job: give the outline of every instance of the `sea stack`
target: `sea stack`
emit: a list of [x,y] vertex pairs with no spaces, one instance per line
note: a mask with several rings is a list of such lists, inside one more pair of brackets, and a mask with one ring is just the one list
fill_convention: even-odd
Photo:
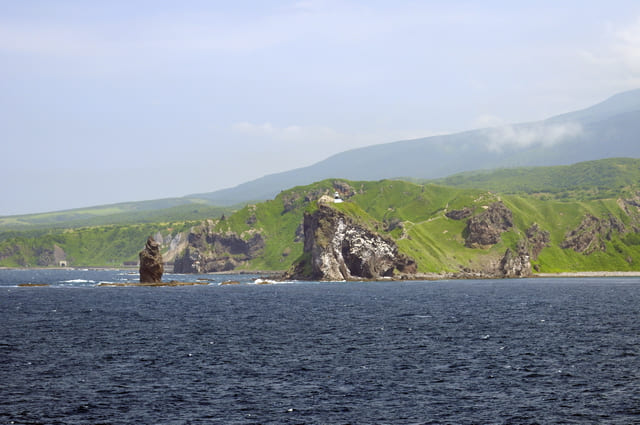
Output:
[[153,239],[153,237],[149,236],[144,249],[139,254],[140,265],[139,269],[140,279],[140,283],[157,283],[161,282],[162,276],[164,270],[162,257],[160,250],[159,243]]

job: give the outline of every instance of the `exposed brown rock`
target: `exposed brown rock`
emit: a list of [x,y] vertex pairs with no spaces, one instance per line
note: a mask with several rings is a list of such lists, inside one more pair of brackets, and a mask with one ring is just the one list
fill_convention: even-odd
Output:
[[247,225],[251,226],[257,222],[257,218],[255,214],[256,213],[253,213],[247,218],[246,223]]
[[281,214],[284,214],[293,210],[294,210],[302,197],[300,193],[295,191],[291,191],[282,195],[282,199],[284,208]]
[[338,192],[343,199],[347,199],[353,196],[355,193],[354,189],[347,183],[343,181],[338,180],[334,180],[336,181],[333,181],[333,186],[334,190]]
[[500,201],[492,204],[482,213],[469,219],[466,230],[466,246],[473,247],[493,245],[500,242],[500,235],[506,231],[513,227],[513,221],[512,212]]
[[283,208],[282,214],[288,213],[299,207],[312,202],[317,201],[326,195],[333,201],[334,190],[340,195],[342,199],[347,199],[355,195],[355,191],[347,182],[339,180],[334,180],[332,183],[333,190],[319,188],[302,193],[297,191],[293,191],[282,194]]
[[445,216],[451,219],[456,220],[462,220],[471,216],[472,214],[472,210],[467,207],[462,208],[464,209],[456,210],[452,210],[445,213]]
[[54,250],[46,247],[38,247],[34,250],[37,256],[36,263],[39,266],[49,266],[55,264],[54,255]]
[[525,231],[529,247],[531,258],[534,262],[538,257],[543,248],[549,246],[550,242],[550,234],[548,231],[541,229],[537,223],[535,223]]
[[562,249],[570,249],[587,255],[597,251],[606,251],[606,241],[611,240],[613,233],[623,234],[626,230],[624,224],[617,218],[612,215],[602,219],[587,213],[578,227],[567,234],[561,245]]
[[149,236],[144,249],[139,253],[140,267],[139,265],[140,281],[142,283],[157,283],[161,282],[164,269],[162,256],[160,252],[160,244],[155,241],[153,237]]

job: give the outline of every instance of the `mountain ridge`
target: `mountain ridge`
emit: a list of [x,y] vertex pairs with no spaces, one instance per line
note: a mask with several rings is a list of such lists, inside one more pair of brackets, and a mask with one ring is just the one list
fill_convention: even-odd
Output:
[[303,185],[329,178],[341,178],[353,180],[378,180],[388,178],[416,180],[444,178],[458,173],[478,170],[532,166],[568,165],[586,161],[619,157],[640,158],[640,146],[637,136],[640,132],[640,88],[616,94],[597,104],[580,110],[566,113],[535,122],[469,130],[457,133],[404,140],[352,149],[335,154],[312,165],[272,174],[231,187],[212,192],[200,193],[182,197],[114,204],[46,213],[28,214],[0,217],[0,227],[18,227],[39,224],[65,224],[71,221],[90,224],[105,223],[110,219],[131,220],[122,214],[136,212],[140,218],[148,211],[171,207],[178,209],[192,208],[189,218],[198,219],[198,211],[214,205],[226,209],[248,203],[272,199],[280,192],[294,186]]
[[551,117],[541,121],[463,131],[458,133],[398,141],[353,149],[335,154],[312,165],[272,174],[233,187],[212,192],[189,195],[220,205],[236,204],[242,202],[269,199],[288,187],[310,183],[327,178],[342,178],[354,180],[377,180],[385,178],[413,178],[432,179],[472,170],[510,167],[566,165],[584,161],[616,157],[640,158],[640,146],[635,135],[640,134],[640,88],[616,94],[597,104],[583,109]]

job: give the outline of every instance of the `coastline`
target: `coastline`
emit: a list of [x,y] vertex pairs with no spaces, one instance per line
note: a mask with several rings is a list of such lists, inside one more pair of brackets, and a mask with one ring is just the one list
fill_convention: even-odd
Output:
[[411,276],[404,277],[405,280],[454,280],[477,279],[513,279],[536,278],[573,278],[606,277],[640,277],[640,271],[580,271],[578,272],[565,272],[543,273],[534,273],[528,276],[512,277],[498,277],[494,275],[490,275],[481,273],[446,273],[442,274],[434,273],[422,273]]
[[[591,278],[622,277],[640,277],[640,271],[567,271],[549,273],[539,272],[526,276],[505,278],[479,272],[453,273],[449,272],[439,273],[438,272],[407,274],[377,279],[353,279],[353,281],[392,281],[411,280],[416,281],[423,280],[427,281],[446,280],[502,279],[543,278]],[[279,281],[284,279],[285,271],[245,270],[203,273],[200,275],[258,275],[265,279]],[[133,272],[138,269],[123,267],[95,267],[31,267],[27,268],[13,267],[0,267],[0,270],[19,270],[23,271],[34,270],[67,270],[71,271],[100,270],[117,270]],[[203,284],[203,282],[186,282],[173,279],[163,282],[153,284],[136,282],[108,283],[99,286],[182,286]],[[23,285],[27,286],[37,286],[35,285]]]
[[586,271],[582,272],[568,272],[546,273],[535,273],[530,277],[545,277],[543,278],[552,277],[640,277],[640,271]]

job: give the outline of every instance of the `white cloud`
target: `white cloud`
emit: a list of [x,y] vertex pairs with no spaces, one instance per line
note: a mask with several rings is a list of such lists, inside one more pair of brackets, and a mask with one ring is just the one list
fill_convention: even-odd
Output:
[[537,124],[527,124],[512,126],[503,126],[490,129],[487,134],[488,138],[486,147],[490,151],[499,152],[505,149],[512,148],[526,148],[534,145],[551,146],[565,141],[580,135],[583,133],[583,127],[578,123],[571,123],[547,124],[543,123]]

